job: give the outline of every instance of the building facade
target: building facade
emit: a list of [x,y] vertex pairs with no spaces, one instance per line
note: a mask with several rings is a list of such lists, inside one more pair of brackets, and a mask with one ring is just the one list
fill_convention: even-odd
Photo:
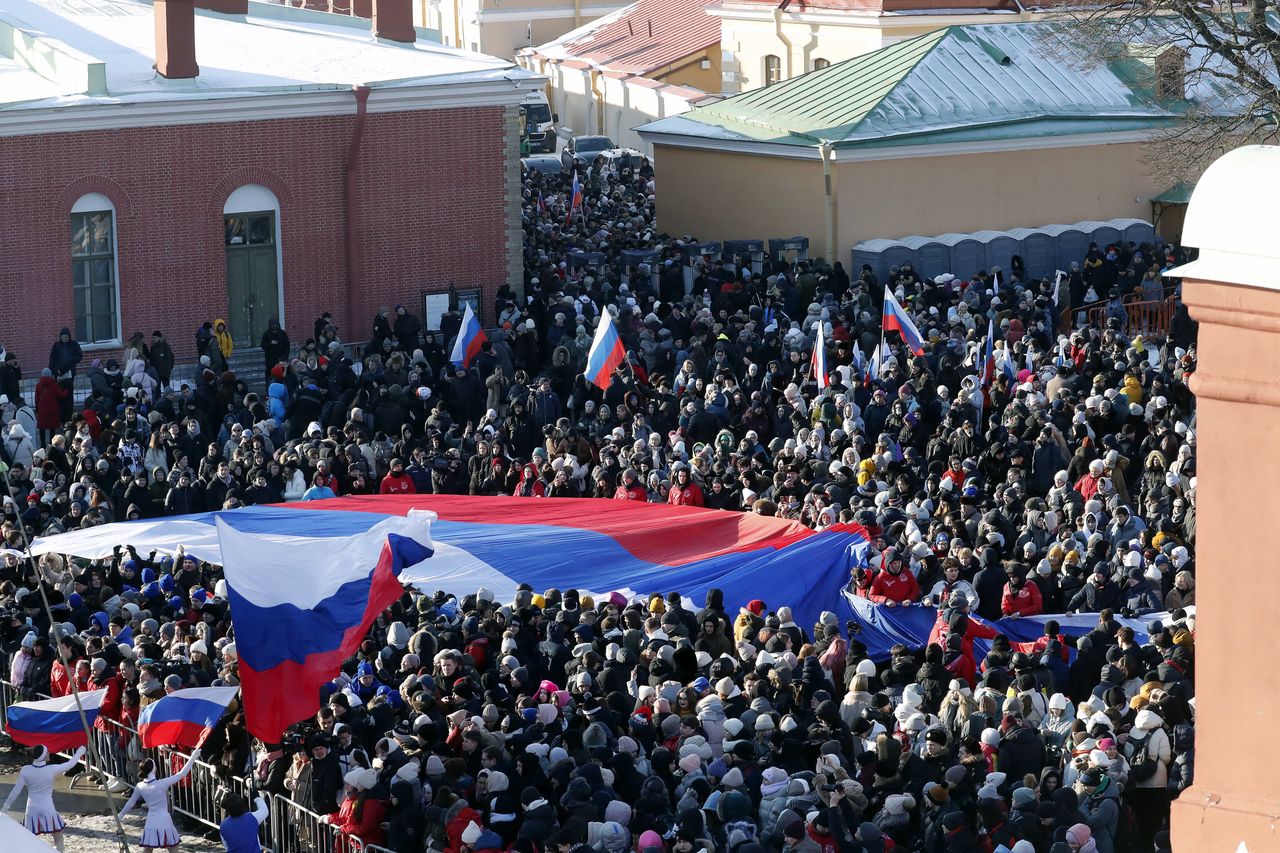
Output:
[[[141,70],[95,41],[93,57],[59,36],[92,26],[109,42],[134,52],[154,29],[150,13],[124,20],[70,20],[30,3],[19,18],[48,41],[44,48],[98,67],[106,92],[65,92],[76,80],[74,61],[37,74],[32,58],[0,58],[31,93],[64,87],[56,100],[29,100],[0,106],[0,167],[6,198],[0,235],[0,285],[9,309],[0,316],[0,340],[37,372],[60,327],[71,327],[84,347],[109,354],[137,331],[165,330],[180,358],[194,352],[194,331],[204,321],[225,318],[238,346],[255,346],[270,320],[278,319],[297,343],[311,336],[314,319],[331,311],[345,340],[365,340],[378,306],[402,303],[421,316],[425,293],[455,288],[479,292],[482,309],[500,284],[520,282],[518,99],[543,81],[513,66],[431,45],[376,43],[349,18],[343,27],[289,19],[295,11],[275,7],[260,19],[197,10],[194,19],[196,64],[207,58],[207,73],[142,82]],[[302,81],[344,47],[348,67],[321,72],[351,77],[349,83]],[[257,63],[253,69],[236,69],[213,45],[237,38],[241,53]],[[161,44],[152,54],[161,68],[179,66],[180,47]],[[294,80],[264,92],[263,80],[284,70],[272,63],[291,64]],[[277,57],[254,55],[255,37],[274,43]],[[309,61],[285,53],[309,49]]]

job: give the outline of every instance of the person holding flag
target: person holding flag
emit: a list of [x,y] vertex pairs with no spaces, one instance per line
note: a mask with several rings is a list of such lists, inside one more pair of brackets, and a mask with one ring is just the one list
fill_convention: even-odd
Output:
[[483,345],[488,339],[473,311],[471,304],[465,303],[465,310],[450,358],[454,365],[464,370],[468,369],[472,361],[481,350]]
[[579,176],[575,168],[573,176],[568,209],[566,213],[565,226],[568,227],[572,222],[574,209],[582,204],[582,191]]
[[908,349],[916,356],[924,355],[924,340],[908,313],[897,300],[886,283],[882,316],[882,341],[885,332],[891,330],[898,331]]
[[823,322],[815,323],[816,333],[810,361],[810,372],[820,394],[829,386],[829,380],[827,368],[826,349]]
[[611,311],[605,310],[601,314],[587,358],[584,374],[585,379],[605,391],[612,381],[613,372],[626,360],[626,353],[613,321]]
[[147,806],[147,813],[140,845],[148,853],[157,848],[167,848],[171,853],[176,850],[181,839],[169,812],[168,789],[188,776],[201,753],[198,747],[191,754],[180,771],[163,779],[156,779],[156,760],[149,758],[143,761],[138,770],[139,780],[135,785],[132,794],[119,813],[118,818],[121,822],[140,800]]
[[52,834],[55,846],[60,852],[63,848],[63,831],[65,824],[53,803],[53,788],[57,777],[66,773],[76,766],[86,751],[83,745],[79,747],[68,761],[50,764],[48,747],[42,745],[31,747],[32,763],[25,766],[19,771],[18,778],[0,810],[7,811],[23,789],[27,789],[27,802],[24,817],[24,827],[33,834]]

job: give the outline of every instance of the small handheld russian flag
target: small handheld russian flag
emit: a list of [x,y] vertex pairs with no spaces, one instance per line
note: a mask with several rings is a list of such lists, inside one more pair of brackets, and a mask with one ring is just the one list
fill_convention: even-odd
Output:
[[225,687],[191,688],[178,690],[146,706],[140,714],[138,728],[143,748],[163,746],[201,747],[240,689],[235,686]]
[[909,350],[916,356],[924,355],[923,338],[906,311],[898,302],[886,283],[882,316],[882,328],[887,331],[892,330],[898,331]]
[[467,303],[462,321],[451,355],[451,362],[465,370],[469,368],[471,362],[480,351],[487,337],[473,311],[470,303]]
[[572,222],[573,212],[575,208],[581,205],[582,201],[582,194],[580,181],[576,169],[574,172],[568,210],[566,214],[565,223],[567,227]]
[[826,349],[824,335],[824,325],[820,320],[815,323],[816,331],[815,339],[810,362],[811,373],[819,391],[825,390],[829,385],[829,381],[826,363]]
[[605,310],[601,314],[588,355],[584,376],[587,380],[605,391],[611,382],[614,371],[625,361],[626,353],[609,311]]
[[[5,730],[12,740],[28,746],[44,746],[52,753],[87,745],[87,735],[81,719],[74,693],[65,696],[37,701],[15,703],[7,708]],[[100,704],[106,693],[106,688],[80,693],[80,705],[83,709],[86,723],[91,727],[98,716]]]

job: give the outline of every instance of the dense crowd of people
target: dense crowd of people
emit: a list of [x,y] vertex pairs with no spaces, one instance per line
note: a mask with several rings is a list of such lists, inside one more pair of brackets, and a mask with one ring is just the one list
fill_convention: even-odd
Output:
[[[586,169],[583,204],[569,212],[565,177],[526,174],[525,281],[478,308],[494,327],[469,367],[449,363],[458,304],[431,330],[403,306],[378,311],[364,345],[349,345],[326,313],[297,347],[277,323],[263,336],[264,382],[231,373],[232,337],[222,319],[199,329],[197,375],[180,381],[165,334],[135,335],[119,360],[89,360],[65,328],[32,395],[23,395],[20,354],[9,351],[0,367],[5,475],[0,641],[9,657],[8,680],[28,696],[107,687],[98,725],[135,724],[144,705],[183,687],[237,683],[237,651],[222,572],[186,554],[139,553],[123,541],[114,559],[22,558],[25,538],[121,520],[344,495],[414,493],[609,498],[791,517],[815,528],[854,522],[870,533],[871,557],[849,580],[851,591],[885,607],[934,605],[940,614],[930,643],[872,661],[856,633],[827,612],[816,625],[796,625],[787,601],[727,601],[714,589],[696,611],[667,589],[636,599],[523,588],[512,601],[405,591],[325,693],[320,713],[278,744],[253,743],[236,717],[204,747],[205,761],[322,815],[343,832],[401,853],[750,853],[1168,851],[1168,803],[1191,783],[1194,765],[1195,409],[1186,378],[1196,369],[1195,329],[1181,308],[1165,336],[1141,337],[1119,315],[1060,334],[1061,312],[1093,293],[1171,292],[1159,273],[1178,258],[1170,246],[1095,246],[1059,289],[1020,270],[960,271],[925,282],[906,264],[886,280],[819,261],[767,262],[760,272],[734,257],[703,262],[686,293],[684,239],[655,233],[651,167],[629,161]],[[604,392],[581,376],[596,323],[609,310],[629,353]],[[1070,637],[1051,619],[1037,643],[1010,643],[989,621],[1056,613],[1098,614],[1089,633]],[[884,287],[909,311],[927,342],[919,356],[879,329]],[[821,326],[830,384],[813,376],[811,350]],[[624,272],[623,250],[656,249],[657,259]],[[990,380],[982,368],[990,317],[996,331]],[[577,250],[604,254],[592,267],[573,264]],[[1147,620],[1146,640],[1115,619]]]

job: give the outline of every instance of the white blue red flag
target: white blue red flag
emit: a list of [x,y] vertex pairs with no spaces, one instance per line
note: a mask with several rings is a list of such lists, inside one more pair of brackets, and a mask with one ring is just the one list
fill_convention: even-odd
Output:
[[464,314],[451,355],[451,361],[454,365],[467,369],[476,355],[480,352],[482,346],[488,339],[472,309],[470,303],[466,303]]
[[579,177],[575,168],[573,177],[568,209],[565,222],[566,226],[571,225],[574,209],[582,205],[582,192]]
[[165,746],[200,747],[221,718],[240,689],[235,686],[180,689],[144,707],[137,722],[143,748]]
[[601,314],[589,352],[583,376],[590,382],[603,390],[607,389],[612,380],[613,373],[625,360],[626,355],[625,350],[609,311],[605,310]]
[[286,728],[317,713],[321,687],[336,676],[344,660],[355,652],[374,620],[403,594],[401,572],[431,557],[434,551],[430,532],[435,513],[413,510],[403,517],[387,518],[357,536],[322,529],[323,535],[292,535],[274,526],[250,533],[217,519],[217,532],[236,641],[246,725],[252,735],[274,743]]
[[5,731],[13,741],[29,746],[44,746],[52,753],[88,745],[84,723],[92,726],[98,715],[100,704],[106,693],[105,689],[80,692],[80,706],[85,713],[82,721],[74,694],[39,701],[14,703],[6,709]]
[[916,356],[924,355],[923,338],[906,311],[898,302],[886,283],[882,316],[882,328],[887,331],[892,330],[898,331],[907,347]]
[[829,385],[823,322],[819,321],[815,323],[815,341],[811,355],[811,375],[816,383],[819,391],[825,390]]

